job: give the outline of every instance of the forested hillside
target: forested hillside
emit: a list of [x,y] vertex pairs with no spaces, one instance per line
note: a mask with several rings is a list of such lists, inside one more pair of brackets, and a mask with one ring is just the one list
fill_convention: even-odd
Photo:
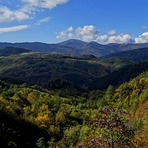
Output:
[[79,97],[81,96],[73,97],[61,97],[55,92],[51,91],[35,86],[27,86],[27,84],[17,85],[1,80],[0,83],[1,90],[0,95],[0,118],[1,116],[0,125],[0,146],[3,147],[53,147],[78,147],[76,148],[82,147],[86,148],[93,147],[113,147],[125,147],[129,148],[133,147],[146,148],[148,145],[148,119],[148,72],[144,72],[137,77],[121,85],[117,88],[110,86],[108,88],[105,92],[98,91],[89,93],[88,97]]
[[[92,147],[105,148],[120,148],[124,147],[131,148],[148,148],[148,134],[147,130],[148,126],[148,67],[147,54],[143,54],[145,49],[141,49],[129,52],[126,57],[126,52],[115,54],[101,58],[91,55],[76,56],[67,54],[45,54],[20,48],[14,48],[1,49],[0,52],[0,137],[0,147],[9,148],[29,148],[31,147],[44,148],[48,147],[53,148],[57,147],[60,148],[88,148]],[[138,58],[139,53],[143,55],[143,59]]]
[[[126,52],[115,54],[99,59],[93,55],[89,55],[77,56],[65,54],[43,54],[36,52],[32,52],[31,50],[10,48],[0,49],[0,75],[1,79],[8,80],[12,82],[16,82],[16,84],[24,83],[33,84],[37,84],[49,89],[53,90],[54,89],[70,92],[71,89],[72,94],[79,94],[89,90],[106,89],[110,85],[117,86],[123,83],[128,81],[132,78],[136,77],[140,73],[144,71],[148,70],[148,63],[146,60],[148,60],[147,49],[141,49],[133,51]],[[138,61],[139,55],[143,56],[143,61],[140,57]],[[127,53],[127,57],[125,56]]]
[[[127,51],[120,52],[112,54],[106,55],[108,56],[101,57],[102,61],[114,66],[118,67],[120,63],[121,64],[126,62],[125,61],[128,63],[140,62],[146,60],[148,60],[148,48],[142,48],[138,49]],[[118,65],[116,65],[117,63]]]
[[105,89],[110,85],[116,86],[116,87],[125,82],[127,82],[131,79],[135,77],[140,73],[144,71],[148,70],[148,61],[143,61],[145,62],[140,62],[131,64],[124,66],[121,68],[115,70],[107,75],[106,75],[102,77],[97,78],[93,81],[92,81],[86,85],[89,87],[87,88],[92,90],[95,89]]
[[29,83],[38,84],[43,86],[48,85],[49,80],[53,82],[57,79],[63,79],[69,82],[69,81],[84,88],[86,83],[87,83],[93,80],[97,77],[103,76],[109,73],[109,69],[108,67],[101,64],[100,65],[100,61],[93,57],[92,58],[89,56],[78,57],[70,55],[47,54],[36,53],[30,52],[32,53],[26,53],[18,55],[5,56],[1,56],[0,59],[0,77],[3,78],[9,78],[18,80],[23,81]]
[[0,49],[0,56],[7,56],[14,55],[18,55],[22,53],[27,53],[32,51],[30,50],[21,48],[7,47],[5,48]]

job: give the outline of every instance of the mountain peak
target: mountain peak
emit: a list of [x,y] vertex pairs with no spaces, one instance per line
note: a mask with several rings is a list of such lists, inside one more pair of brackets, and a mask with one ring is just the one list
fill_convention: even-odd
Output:
[[92,41],[87,44],[89,45],[96,45],[99,46],[97,45],[105,46],[102,44],[97,43],[99,42]]
[[63,42],[58,43],[59,45],[71,47],[78,48],[80,48],[84,47],[87,43],[83,41],[76,39],[71,39],[67,40]]

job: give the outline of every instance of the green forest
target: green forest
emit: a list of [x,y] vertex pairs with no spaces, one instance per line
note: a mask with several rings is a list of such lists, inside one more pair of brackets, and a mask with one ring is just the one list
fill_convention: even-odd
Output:
[[111,55],[107,57],[99,58],[92,55],[75,56],[67,54],[46,54],[18,48],[8,48],[0,50],[0,147],[3,148],[147,148],[148,146],[148,70],[148,62],[145,54],[143,60],[136,55],[145,52],[140,50],[129,53],[127,57],[123,54]]

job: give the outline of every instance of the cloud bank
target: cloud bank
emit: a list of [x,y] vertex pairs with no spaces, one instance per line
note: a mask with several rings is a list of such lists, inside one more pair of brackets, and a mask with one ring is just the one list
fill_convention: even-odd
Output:
[[94,26],[92,25],[84,25],[86,26],[76,28],[70,27],[65,30],[58,33],[57,32],[56,38],[59,39],[69,39],[74,38],[82,40],[88,42],[94,41],[105,44],[113,43],[117,43],[121,44],[126,43],[148,43],[148,32],[145,32],[141,35],[135,38],[132,38],[132,36],[130,34],[126,33],[117,34],[117,31],[115,30],[111,30],[109,31],[105,34],[101,34],[101,31]]
[[96,26],[90,25],[86,25],[88,26],[79,27],[75,29],[71,27],[69,27],[73,29],[70,30],[69,28],[64,31],[59,32],[56,37],[57,39],[76,38],[87,42],[94,41],[101,43],[106,43],[104,44],[111,43],[129,43],[134,42],[134,41],[130,35],[128,34],[122,34],[124,33],[116,35],[116,30],[112,30],[108,31],[108,33],[103,35],[99,34],[102,32],[95,27]]

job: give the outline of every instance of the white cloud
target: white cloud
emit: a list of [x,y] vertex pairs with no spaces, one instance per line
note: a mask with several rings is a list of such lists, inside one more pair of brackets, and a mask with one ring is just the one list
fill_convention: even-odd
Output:
[[58,39],[62,39],[67,38],[67,33],[64,31],[62,31],[60,32],[56,35],[57,40]]
[[90,41],[96,40],[98,32],[100,32],[92,25],[88,25],[83,27],[77,27],[79,28],[75,29],[72,27],[70,27],[65,30],[58,33],[56,37],[58,39],[73,38],[77,38],[82,40],[85,41],[89,42]]
[[[14,9],[14,10],[11,9],[5,5],[4,4],[0,6],[0,22],[4,22],[15,21],[15,20],[19,21],[29,19],[31,19],[34,14],[35,16],[36,11],[38,11],[40,9],[51,9],[55,7],[60,4],[63,4],[69,1],[67,0],[20,0],[21,4],[15,8]],[[8,3],[10,2],[7,0],[5,0],[9,2],[6,3]]]
[[63,4],[69,1],[67,0],[22,0],[23,2],[31,7],[42,8],[51,9],[55,7],[60,4]]
[[128,34],[123,34],[119,35],[114,35],[110,36],[106,35],[102,35],[97,37],[96,41],[102,43],[121,43],[119,44],[125,43],[129,43],[134,42],[134,41],[130,35]]
[[72,33],[68,33],[68,38],[74,38],[74,35]]
[[135,43],[148,43],[148,32],[144,32],[143,34],[136,38],[135,39]]
[[116,34],[116,30],[110,30],[108,33],[108,35],[115,35]]
[[68,28],[64,31],[60,31],[62,32],[57,33],[56,38],[59,39],[72,38],[74,37],[73,31],[74,31],[73,27],[70,27]]
[[50,19],[50,17],[46,17],[46,18],[41,19],[36,22],[35,25],[40,25],[44,23],[47,23]]
[[17,21],[28,19],[29,17],[29,15],[20,10],[18,10],[14,11],[9,9],[10,8],[4,7],[0,7],[0,22],[7,22],[15,20],[19,20]]
[[96,40],[97,36],[99,32],[99,30],[98,30],[92,25],[88,25],[83,27],[79,27],[76,29],[76,33],[77,37],[83,40],[88,42],[91,41]]
[[67,31],[68,32],[72,32],[74,30],[72,26],[68,28]]
[[112,36],[108,37],[108,41],[106,42],[111,43],[128,43],[133,42],[133,41],[132,37],[128,34],[122,34],[120,35]]
[[13,32],[22,30],[26,29],[30,27],[29,25],[20,25],[18,26],[8,27],[4,28],[0,28],[0,33],[2,33]]
[[97,37],[96,40],[97,42],[104,43],[108,42],[108,35],[101,35]]
[[115,30],[111,30],[110,33],[110,35],[106,34],[104,35],[100,35],[99,32],[100,32],[95,26],[91,25],[86,25],[86,26],[75,28],[77,29],[72,29],[74,28],[70,27],[64,31],[61,31],[61,32],[57,34],[56,38],[58,39],[75,38],[88,42],[94,41],[105,44],[110,43],[126,43],[133,42],[133,41],[132,37],[128,34],[112,35],[113,34],[117,32]]

